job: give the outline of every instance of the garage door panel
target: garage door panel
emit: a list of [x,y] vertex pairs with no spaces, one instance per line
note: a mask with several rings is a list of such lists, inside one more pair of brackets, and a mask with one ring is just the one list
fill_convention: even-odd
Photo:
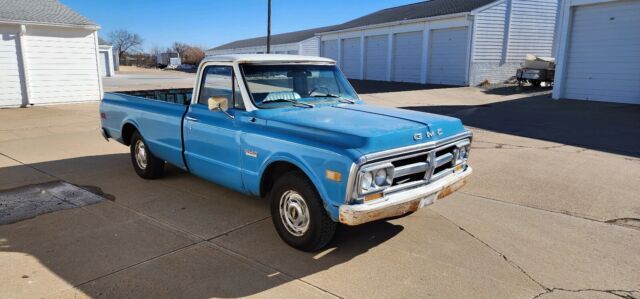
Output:
[[367,36],[365,42],[365,79],[370,80],[387,80],[388,66],[388,54],[389,48],[387,35],[379,35],[375,36]]
[[582,99],[640,104],[640,29],[640,17],[640,1],[622,1],[609,3],[575,7],[568,46],[564,97],[574,99]]
[[[36,30],[28,32],[26,54],[29,61],[30,91],[30,103],[37,104],[77,101],[99,100],[99,73],[97,53],[93,32],[89,30],[81,30],[69,29],[64,31],[56,32],[48,30]],[[94,83],[78,86],[68,87],[76,84],[77,80]]]
[[466,76],[466,72],[468,44],[468,34],[467,27],[461,27],[457,28],[431,30],[430,37],[429,65],[428,72],[429,83],[435,84],[464,85],[467,83]]
[[394,35],[393,60],[393,80],[401,82],[420,82],[422,69],[423,37],[423,31],[415,31],[417,32],[398,33]]
[[107,70],[109,66],[108,61],[108,52],[100,52],[99,55],[99,62],[100,72],[101,76],[107,76]]
[[341,66],[343,71],[348,78],[360,78],[361,62],[361,43],[360,38],[349,38],[342,40],[342,53]]
[[322,56],[328,58],[332,59],[336,61],[338,60],[338,41],[336,40],[332,40],[328,41],[323,41],[322,44]]

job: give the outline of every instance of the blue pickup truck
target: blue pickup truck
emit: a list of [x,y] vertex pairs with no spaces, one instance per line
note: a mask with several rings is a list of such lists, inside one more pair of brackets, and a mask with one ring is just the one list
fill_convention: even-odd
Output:
[[105,94],[100,110],[103,135],[130,147],[132,165],[138,175],[146,179],[156,179],[162,176],[165,163],[169,163],[212,182],[240,192],[268,199],[274,225],[281,238],[292,247],[307,251],[314,251],[322,248],[330,242],[338,224],[357,225],[376,220],[406,215],[452,193],[464,185],[472,170],[467,163],[472,135],[456,118],[399,109],[392,109],[365,105],[332,59],[289,55],[230,55],[207,57],[199,66],[194,90],[163,90]]

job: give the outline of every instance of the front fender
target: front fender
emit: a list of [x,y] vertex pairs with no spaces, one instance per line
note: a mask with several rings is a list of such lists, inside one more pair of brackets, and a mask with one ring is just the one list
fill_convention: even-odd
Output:
[[[269,156],[261,165],[256,186],[253,187],[259,192],[262,180],[265,179],[265,172],[270,165],[277,162],[287,162],[299,168],[309,179],[316,188],[323,202],[325,209],[329,215],[334,221],[338,221],[339,217],[339,206],[344,203],[344,195],[346,188],[346,182],[348,175],[348,170],[343,170],[341,166],[342,163],[335,160],[325,160],[322,158],[306,160],[286,152],[280,152]],[[343,177],[340,182],[332,181],[325,178],[325,170],[331,170],[343,173]]]
[[[249,193],[255,195],[260,195],[260,186],[269,165],[280,161],[289,163],[299,168],[310,180],[316,188],[328,213],[334,220],[338,219],[339,213],[338,208],[344,201],[349,170],[353,162],[345,155],[304,144],[281,140],[276,140],[259,135],[244,135],[242,159],[243,182],[245,190]],[[325,174],[326,169],[342,173],[342,178],[339,182],[326,179]]]

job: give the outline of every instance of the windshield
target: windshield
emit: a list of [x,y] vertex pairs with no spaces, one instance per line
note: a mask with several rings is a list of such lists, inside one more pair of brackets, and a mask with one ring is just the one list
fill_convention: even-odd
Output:
[[255,105],[259,108],[276,108],[294,106],[311,107],[315,104],[323,102],[340,102],[351,103],[358,99],[356,93],[342,74],[335,65],[301,65],[297,64],[271,65],[260,65],[244,64],[242,68],[249,92]]

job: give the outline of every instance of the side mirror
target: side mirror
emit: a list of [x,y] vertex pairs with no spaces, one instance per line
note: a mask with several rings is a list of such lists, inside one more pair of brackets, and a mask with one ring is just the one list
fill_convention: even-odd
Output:
[[217,97],[213,96],[215,97],[210,97],[208,100],[208,109],[211,111],[215,111],[219,110],[231,119],[234,119],[234,116],[227,112],[229,108],[229,106],[228,99],[224,97]]
[[210,97],[208,100],[208,109],[212,111],[219,110],[226,112],[228,109],[228,101],[226,98],[222,97]]

